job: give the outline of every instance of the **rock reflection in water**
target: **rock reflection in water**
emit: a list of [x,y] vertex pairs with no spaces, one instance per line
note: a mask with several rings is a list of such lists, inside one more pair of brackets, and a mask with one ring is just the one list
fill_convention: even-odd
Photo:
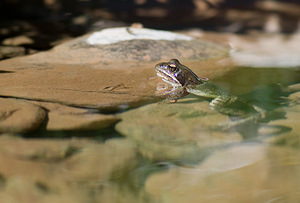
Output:
[[86,139],[58,140],[27,140],[10,136],[0,136],[0,202],[62,202],[66,203],[87,202],[147,202],[148,197],[142,190],[133,190],[129,182],[122,183],[130,171],[137,167],[137,156],[134,144],[125,139],[112,139],[104,144]]
[[264,147],[260,145],[245,145],[218,151],[194,168],[185,168],[181,167],[173,168],[168,171],[152,175],[147,181],[146,186],[146,191],[156,198],[158,202],[170,202],[174,203],[189,202],[265,202],[273,201],[277,202],[298,202],[300,199],[300,184],[299,180],[300,176],[300,155],[299,151],[281,147]]

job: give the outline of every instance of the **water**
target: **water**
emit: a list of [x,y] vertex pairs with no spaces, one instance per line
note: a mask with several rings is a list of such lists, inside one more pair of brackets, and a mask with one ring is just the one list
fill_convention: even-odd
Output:
[[[73,132],[39,132],[24,136],[33,138],[41,133],[47,136],[59,138],[56,145],[72,149],[72,153],[56,162],[48,168],[53,176],[49,181],[49,176],[44,178],[40,177],[43,187],[43,197],[49,197],[55,191],[60,191],[58,196],[86,202],[176,202],[300,202],[300,130],[299,126],[300,110],[299,100],[300,80],[299,69],[286,69],[264,68],[254,69],[245,67],[234,70],[223,76],[212,81],[227,90],[266,110],[268,116],[257,123],[253,121],[227,129],[215,128],[220,124],[231,122],[232,118],[210,110],[207,101],[191,95],[173,104],[161,102],[151,104],[119,114],[123,120],[113,128],[97,131]],[[47,152],[53,150],[45,146],[38,160],[47,162]],[[54,154],[59,157],[61,152],[56,149]]]
[[[177,104],[172,104],[175,110],[167,104],[155,105],[151,108],[143,107],[141,111],[128,115],[139,118],[132,123],[137,122],[135,127],[131,126],[131,122],[117,125],[117,129],[139,145],[143,160],[148,160],[147,165],[141,161],[137,169],[133,170],[131,174],[139,180],[136,186],[148,195],[153,202],[294,202],[300,201],[300,182],[299,123],[300,113],[299,100],[295,100],[295,87],[290,86],[300,82],[299,69],[287,69],[265,68],[256,69],[248,68],[240,68],[212,81],[225,88],[233,94],[237,95],[267,111],[267,117],[257,123],[249,122],[231,129],[218,132],[213,128],[206,128],[218,122],[228,121],[217,116],[209,118],[211,112],[194,109],[195,105],[202,106],[203,101],[191,96]],[[130,130],[122,131],[126,125]],[[208,119],[210,124],[205,123],[204,119]],[[166,110],[169,114],[159,113]],[[150,113],[156,110],[154,116]]]

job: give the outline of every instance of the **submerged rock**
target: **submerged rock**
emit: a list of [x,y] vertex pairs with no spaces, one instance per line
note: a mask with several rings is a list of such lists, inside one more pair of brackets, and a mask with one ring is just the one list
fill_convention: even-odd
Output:
[[168,103],[157,103],[148,105],[132,110],[125,112],[119,116],[123,120],[116,125],[116,130],[123,135],[137,142],[143,154],[155,160],[169,159],[176,160],[185,160],[196,161],[202,159],[209,151],[215,147],[239,142],[243,139],[241,135],[234,130],[223,130],[222,128],[231,122],[228,116],[223,115],[215,111],[209,109],[209,104],[205,101],[199,102],[199,100],[185,98],[180,100],[176,104]]
[[61,161],[69,157],[78,152],[81,148],[85,147],[88,143],[83,141],[78,140],[68,141],[48,139],[39,140],[35,139],[26,140],[19,137],[15,137],[11,135],[10,136],[6,135],[2,135],[0,138],[0,154],[4,154],[4,155],[13,159],[28,160],[46,162],[56,162]]
[[31,140],[1,135],[0,140],[0,196],[1,202],[106,202],[130,202],[141,202],[147,195],[141,190],[133,191],[129,182],[126,180],[120,188],[122,181],[126,179],[131,170],[137,165],[137,157],[135,145],[126,139],[113,139],[105,143],[101,143],[85,139],[57,140],[53,139],[49,140]]

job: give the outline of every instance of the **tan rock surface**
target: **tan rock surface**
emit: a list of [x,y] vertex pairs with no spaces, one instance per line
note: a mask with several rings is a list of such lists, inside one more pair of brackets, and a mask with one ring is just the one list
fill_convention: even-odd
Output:
[[[123,41],[118,43],[103,45],[90,45],[85,41],[88,36],[84,36],[58,46],[50,51],[42,52],[29,56],[2,61],[0,64],[2,73],[0,76],[1,83],[0,96],[4,96],[59,103],[74,106],[103,109],[111,111],[119,111],[132,106],[137,106],[157,100],[153,93],[154,93],[156,86],[151,84],[150,79],[155,75],[154,66],[162,60],[169,60],[176,57],[183,61],[187,65],[193,65],[199,69],[204,74],[218,71],[202,66],[199,61],[204,59],[221,57],[227,54],[227,49],[214,43],[198,40],[187,41],[179,40],[172,41],[158,40],[137,40]],[[232,67],[219,65],[218,68],[223,73]],[[212,62],[210,66],[217,63]],[[204,65],[209,63],[203,62]]]
[[[104,69],[106,66],[102,64],[102,68],[97,68],[93,66],[73,65],[39,64],[29,64],[25,63],[20,59],[14,59],[1,62],[1,71],[11,71],[11,73],[4,74],[0,74],[0,78],[2,86],[0,89],[0,95],[21,98],[59,103],[72,106],[94,108],[112,111],[119,111],[127,108],[131,106],[137,106],[159,99],[154,96],[156,86],[151,80],[155,75],[154,67],[157,62],[149,63],[144,63],[141,67],[134,63],[114,63],[113,66],[122,68],[117,70],[113,69]],[[233,68],[232,66],[217,65],[215,61],[208,62],[184,61],[186,65],[191,67],[198,73],[203,76],[213,77],[224,73]],[[132,66],[136,67],[133,70]]]
[[60,103],[69,105],[96,108],[112,108],[116,110],[126,108],[126,105],[136,105],[146,100],[153,100],[154,95],[150,93],[152,88],[154,92],[154,88],[147,85],[149,78],[154,75],[153,68],[146,70],[137,70],[133,71],[123,70],[112,70],[94,69],[81,66],[76,66],[56,65],[48,64],[43,67],[19,63],[8,63],[1,66],[3,70],[8,69],[15,73],[4,74],[0,74],[1,82],[3,85],[0,90],[0,95],[7,96]]
[[46,116],[46,112],[41,108],[38,106],[31,104],[27,102],[15,99],[8,99],[0,98],[0,131],[5,132],[10,132],[23,133],[32,131],[38,128],[40,125],[44,120]]

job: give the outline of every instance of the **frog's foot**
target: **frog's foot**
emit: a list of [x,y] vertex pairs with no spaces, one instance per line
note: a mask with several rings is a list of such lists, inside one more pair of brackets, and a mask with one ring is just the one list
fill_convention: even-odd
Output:
[[266,112],[267,114],[266,110],[263,109],[257,106],[253,105],[253,107],[259,114],[260,115],[258,119],[265,119],[266,117]]
[[217,97],[210,102],[210,104],[209,104],[211,109],[219,112],[225,114],[229,115],[234,114],[234,109],[227,107],[231,104],[234,103],[237,99],[237,97],[233,96],[227,97],[223,97],[219,96],[221,97]]
[[176,103],[178,101],[175,99],[170,99],[169,102],[172,103]]

